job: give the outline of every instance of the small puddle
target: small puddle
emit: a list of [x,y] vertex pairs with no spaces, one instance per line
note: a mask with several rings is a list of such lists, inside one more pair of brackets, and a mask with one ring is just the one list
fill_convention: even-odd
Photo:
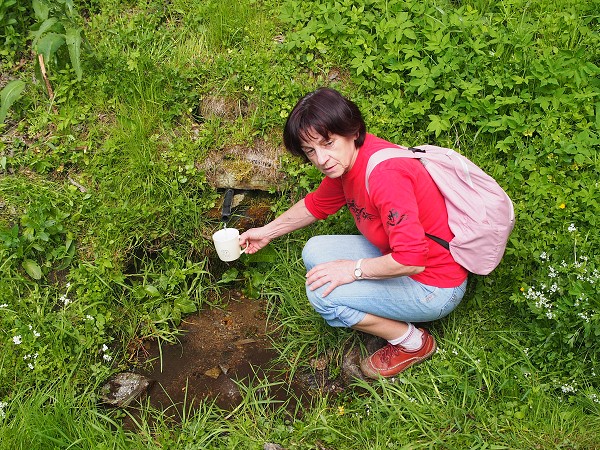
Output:
[[222,409],[231,410],[243,401],[243,395],[237,382],[247,386],[251,383],[255,385],[268,386],[268,397],[280,402],[287,402],[287,411],[294,411],[299,401],[307,405],[312,397],[311,388],[298,380],[286,380],[289,373],[272,363],[278,357],[267,335],[266,303],[261,300],[250,299],[237,292],[232,292],[228,304],[222,308],[207,309],[185,318],[180,328],[181,333],[178,344],[162,344],[161,349],[156,341],[146,342],[143,350],[144,356],[138,360],[136,372],[148,377],[152,382],[146,393],[146,397],[153,408],[166,411],[176,420],[184,405],[188,411],[198,405],[200,400],[214,401]]

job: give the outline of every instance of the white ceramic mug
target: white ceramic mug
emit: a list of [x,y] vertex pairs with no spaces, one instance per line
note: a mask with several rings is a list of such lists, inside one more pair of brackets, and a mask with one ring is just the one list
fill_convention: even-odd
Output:
[[232,228],[224,228],[214,233],[212,237],[219,257],[223,261],[232,261],[238,259],[242,253],[244,253],[248,247],[241,249],[239,242],[239,230]]

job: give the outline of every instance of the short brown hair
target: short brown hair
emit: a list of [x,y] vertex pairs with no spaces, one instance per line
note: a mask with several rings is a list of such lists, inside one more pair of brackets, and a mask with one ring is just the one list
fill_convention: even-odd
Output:
[[306,137],[315,138],[308,135],[308,130],[312,129],[327,140],[331,134],[347,137],[359,134],[354,143],[358,149],[364,142],[366,134],[366,127],[360,111],[356,104],[343,96],[335,89],[322,87],[306,95],[300,99],[289,115],[284,128],[283,135],[284,144],[287,150],[293,154],[299,156],[308,161],[308,159],[302,149],[302,142]]

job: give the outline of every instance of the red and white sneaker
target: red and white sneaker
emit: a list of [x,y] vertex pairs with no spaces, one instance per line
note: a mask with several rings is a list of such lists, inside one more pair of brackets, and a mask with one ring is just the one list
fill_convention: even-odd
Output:
[[396,345],[388,344],[361,361],[361,369],[364,375],[370,378],[376,379],[379,377],[391,377],[396,375],[413,365],[421,362],[429,358],[437,350],[435,340],[431,334],[425,329],[419,329],[423,332],[422,339],[423,343],[420,349],[411,351],[407,350],[401,345]]

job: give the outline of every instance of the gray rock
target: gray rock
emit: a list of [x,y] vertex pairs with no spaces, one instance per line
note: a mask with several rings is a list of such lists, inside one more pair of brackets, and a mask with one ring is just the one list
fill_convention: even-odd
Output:
[[351,347],[344,355],[342,361],[342,368],[341,373],[342,383],[346,386],[357,380],[366,380],[360,368],[361,355],[359,347]]
[[281,445],[274,443],[265,443],[263,446],[263,450],[284,450],[284,449]]
[[134,399],[146,392],[152,381],[148,378],[142,375],[130,372],[123,372],[115,375],[101,388],[100,395],[100,399],[105,403],[114,406],[121,407],[125,407]]

